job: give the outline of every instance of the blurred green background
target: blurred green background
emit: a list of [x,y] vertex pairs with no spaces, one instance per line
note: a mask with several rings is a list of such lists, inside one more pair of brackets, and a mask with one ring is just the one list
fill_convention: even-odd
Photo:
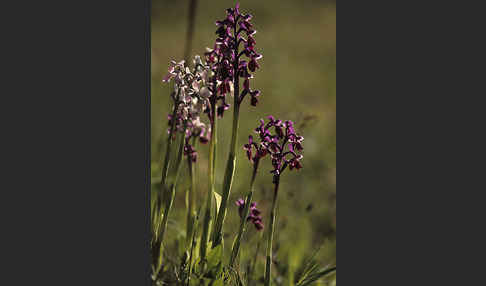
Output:
[[[261,118],[271,115],[284,120],[289,119],[295,122],[297,132],[304,136],[303,169],[284,173],[281,180],[275,249],[277,258],[286,267],[295,268],[306,257],[322,247],[317,256],[323,265],[335,264],[336,250],[336,44],[336,5],[334,1],[300,0],[267,0],[249,1],[241,0],[240,11],[254,15],[252,22],[258,32],[255,36],[257,49],[263,56],[259,63],[261,67],[251,82],[252,87],[261,91],[260,101],[257,107],[250,106],[248,97],[242,105],[238,145],[243,146]],[[185,47],[189,0],[152,0],[152,66],[151,109],[152,171],[153,181],[160,177],[159,163],[164,156],[161,152],[166,143],[167,117],[170,107],[169,94],[172,85],[164,84],[160,81],[166,73],[170,60],[182,60]],[[225,8],[234,7],[235,1],[212,0],[208,1],[198,1],[191,56],[204,54],[206,47],[213,47],[216,36],[214,21],[225,18]],[[225,228],[226,246],[230,248],[239,219],[234,201],[243,196],[249,186],[251,165],[240,147],[237,157],[237,165]],[[218,131],[217,175],[216,180],[217,192],[221,188],[231,134],[232,107],[219,122]],[[257,178],[255,198],[263,212],[264,223],[268,221],[272,184],[270,161],[266,159]],[[168,239],[175,242],[184,230],[184,197],[188,182],[180,182],[169,226]],[[202,202],[207,189],[207,145],[198,147],[198,191]],[[255,243],[258,238],[256,231],[250,226],[246,244],[242,249],[244,256],[253,256],[255,252]],[[262,264],[264,259],[264,246],[260,251]],[[188,172],[185,164],[183,176]]]

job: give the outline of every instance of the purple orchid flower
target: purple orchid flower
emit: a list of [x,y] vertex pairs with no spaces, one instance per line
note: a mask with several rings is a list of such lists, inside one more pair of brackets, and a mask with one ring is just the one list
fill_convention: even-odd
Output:
[[[247,219],[247,221],[251,221],[254,225],[257,230],[260,231],[264,228],[260,214],[261,214],[260,210],[257,209],[255,201],[250,204],[250,210],[249,215]],[[241,219],[242,218],[245,205],[245,200],[241,198],[236,201],[236,205],[238,206],[239,215]]]
[[249,142],[243,146],[248,158],[252,163],[256,161],[268,154],[270,154],[272,162],[273,170],[270,172],[274,174],[274,182],[288,166],[290,170],[296,169],[298,170],[302,168],[302,164],[301,162],[303,155],[299,154],[303,149],[302,143],[304,139],[303,137],[296,134],[295,131],[293,122],[289,120],[285,121],[275,119],[273,116],[268,116],[268,124],[261,118],[260,124],[255,130],[259,138],[259,143],[254,141],[253,136],[249,135]]
[[[218,87],[217,88],[219,95],[216,95],[216,100],[221,102],[217,110],[218,116],[223,116],[224,111],[230,107],[225,100],[225,95],[232,93],[232,86],[239,84],[239,77],[243,78],[243,89],[238,96],[238,105],[242,102],[245,96],[249,94],[251,97],[251,105],[256,106],[260,92],[250,88],[250,80],[254,76],[248,72],[254,72],[260,67],[257,61],[262,58],[262,55],[256,52],[255,47],[256,42],[253,36],[256,32],[251,23],[252,15],[248,14],[242,14],[239,9],[239,3],[233,8],[226,9],[226,18],[222,20],[216,21],[217,30],[216,31],[217,37],[213,49],[208,49],[206,55],[206,61],[212,65],[212,70],[216,77]],[[240,52],[240,47],[243,43],[243,50]],[[243,59],[244,55],[247,59]]]

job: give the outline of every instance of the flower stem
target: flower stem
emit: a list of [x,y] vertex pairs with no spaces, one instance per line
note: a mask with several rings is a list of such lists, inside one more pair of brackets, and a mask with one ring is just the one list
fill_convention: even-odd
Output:
[[178,102],[174,102],[173,110],[171,120],[170,132],[168,136],[167,141],[166,151],[161,177],[161,185],[162,185],[161,189],[163,190],[165,185],[168,173],[170,160],[172,142],[173,140],[173,136],[175,128],[177,108],[178,106]]
[[266,260],[265,279],[264,286],[271,286],[271,270],[273,253],[272,252],[273,237],[274,233],[274,227],[276,214],[277,198],[278,194],[279,182],[280,177],[278,175],[274,183],[274,194],[272,203],[272,207],[270,215],[270,225],[268,229],[269,233],[267,239]]
[[222,240],[223,225],[226,213],[227,206],[231,188],[234,175],[235,168],[236,162],[236,144],[238,129],[238,120],[239,108],[235,107],[235,111],[233,119],[233,131],[229,155],[225,172],[223,186],[223,190],[221,204],[219,209],[216,223],[214,231],[213,242],[213,247],[215,247],[220,244],[221,244]]
[[[191,239],[190,252],[189,262],[189,266],[187,278],[187,282],[186,286],[189,286],[192,272],[193,258],[193,254],[194,248],[195,248],[197,243],[196,240],[197,232],[197,228],[194,228]],[[194,218],[194,226],[196,226],[199,219],[199,211]]]
[[181,140],[178,151],[178,155],[176,160],[175,173],[173,180],[170,186],[167,190],[168,191],[168,195],[165,199],[166,206],[164,210],[164,214],[159,239],[161,245],[163,244],[164,236],[167,227],[168,217],[174,200],[175,194],[175,190],[179,175],[182,158],[183,154],[184,140],[184,135],[182,135]]
[[[218,211],[217,219],[213,235],[213,248],[222,243],[222,239],[223,225],[226,213],[227,205],[232,184],[236,162],[236,145],[239,123],[239,110],[240,106],[239,97],[239,83],[238,56],[233,64],[234,68],[234,79],[233,83],[234,91],[233,95],[234,99],[233,108],[234,106],[233,120],[232,135],[230,149],[226,168],[224,177],[222,197],[221,205]],[[234,27],[233,27],[235,39],[235,55],[238,55],[238,43],[236,35],[236,21]]]
[[161,175],[161,186],[160,191],[155,198],[155,202],[151,211],[152,223],[152,234],[153,252],[152,254],[155,260],[159,254],[160,249],[160,245],[158,245],[160,241],[159,232],[161,222],[161,218],[162,214],[161,212],[162,204],[164,200],[164,196],[167,191],[166,181],[169,168],[171,152],[172,143],[175,130],[175,119],[177,108],[179,103],[175,100],[172,113],[172,119],[170,129],[167,140],[165,158],[163,163],[163,167]]
[[[192,242],[192,234],[194,230],[194,220],[196,215],[195,211],[196,189],[196,162],[192,162],[191,156],[187,156],[188,169],[189,173],[190,181],[190,186],[188,196],[187,218],[186,233],[186,242],[189,247]],[[192,146],[196,147],[197,142],[195,137],[193,137],[191,142]]]
[[217,127],[216,104],[214,100],[211,105],[212,110],[211,123],[211,130],[209,152],[209,165],[208,169],[209,175],[209,180],[207,197],[206,206],[203,223],[203,228],[201,237],[200,250],[200,256],[202,260],[205,259],[206,255],[207,247],[209,239],[209,231],[211,219],[212,201],[213,194],[214,190],[215,172],[216,154],[217,136],[216,135],[217,131]]
[[248,216],[249,216],[250,206],[252,199],[254,187],[254,182],[256,177],[258,165],[259,160],[257,159],[254,164],[253,172],[250,184],[250,190],[246,198],[244,206],[243,215],[241,218],[239,230],[234,244],[232,250],[230,260],[230,267],[233,267],[236,259],[238,255],[242,237],[245,231],[245,228]]
[[[159,214],[161,206],[161,202],[163,201],[163,197],[165,192],[166,186],[165,186],[170,162],[172,142],[173,140],[173,135],[175,127],[175,120],[172,120],[170,128],[170,132],[167,139],[166,149],[165,156],[162,168],[161,177],[161,187],[156,199],[156,203],[154,208],[152,211],[152,218]],[[177,110],[177,103],[175,102],[173,107],[172,118],[176,118],[175,117]]]

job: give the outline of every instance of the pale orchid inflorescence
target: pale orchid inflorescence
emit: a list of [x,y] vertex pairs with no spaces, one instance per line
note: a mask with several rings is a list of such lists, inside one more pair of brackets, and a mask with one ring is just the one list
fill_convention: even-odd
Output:
[[[209,85],[212,72],[209,66],[204,63],[199,56],[195,56],[193,62],[194,66],[193,70],[186,66],[185,61],[176,62],[171,60],[167,75],[163,78],[163,82],[168,82],[174,79],[174,90],[171,95],[175,105],[175,119],[170,114],[168,117],[170,127],[172,124],[172,120],[176,120],[174,132],[185,132],[185,141],[184,154],[191,157],[192,161],[196,161],[197,154],[193,146],[190,145],[190,137],[199,138],[200,143],[206,143],[209,139],[211,128],[201,121],[201,114],[208,111],[210,103],[209,99],[212,94]],[[168,133],[171,132],[169,127]]]

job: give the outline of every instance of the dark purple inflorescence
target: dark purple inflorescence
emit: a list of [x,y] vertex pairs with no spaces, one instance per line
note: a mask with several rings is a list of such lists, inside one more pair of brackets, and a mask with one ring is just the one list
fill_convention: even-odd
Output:
[[[255,201],[250,204],[250,208],[249,215],[246,221],[251,221],[254,225],[257,230],[259,231],[263,229],[264,227],[261,216],[260,217],[261,212],[257,209]],[[245,205],[245,200],[241,198],[236,201],[236,205],[238,206],[238,210],[241,219],[243,217],[243,213]]]
[[261,144],[257,144],[254,140],[252,135],[250,135],[249,138],[249,143],[245,144],[243,149],[245,150],[248,158],[252,163],[256,163],[259,159],[264,157],[268,152],[266,147],[265,146]]
[[[255,51],[255,40],[253,37],[256,32],[250,22],[252,16],[249,14],[242,14],[239,10],[239,4],[234,8],[230,8],[225,11],[227,15],[225,19],[220,21],[216,21],[217,28],[216,33],[218,36],[213,49],[209,49],[205,55],[207,63],[211,65],[217,84],[217,90],[216,99],[222,102],[217,109],[218,116],[222,116],[225,110],[229,109],[229,105],[225,99],[227,94],[234,92],[233,87],[239,86],[239,77],[243,78],[243,89],[238,96],[238,104],[240,104],[246,95],[250,93],[251,99],[251,105],[256,106],[260,92],[250,88],[250,79],[254,77],[248,71],[255,72],[259,67],[257,60],[263,56]],[[243,50],[239,51],[242,44]],[[244,55],[248,59],[242,59]]]
[[[284,121],[275,119],[272,115],[268,117],[269,122],[265,124],[263,119],[260,120],[260,124],[255,130],[259,137],[259,143],[255,142],[254,141],[252,136],[249,137],[249,143],[244,145],[244,148],[250,161],[254,162],[265,156],[268,152],[271,155],[273,170],[270,172],[274,174],[274,182],[288,166],[290,170],[303,168],[302,167],[301,161],[303,157],[300,153],[303,149],[302,142],[304,138],[295,133],[293,122],[288,120]],[[252,151],[256,149],[256,153]]]

